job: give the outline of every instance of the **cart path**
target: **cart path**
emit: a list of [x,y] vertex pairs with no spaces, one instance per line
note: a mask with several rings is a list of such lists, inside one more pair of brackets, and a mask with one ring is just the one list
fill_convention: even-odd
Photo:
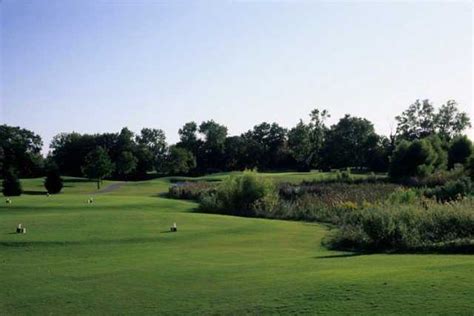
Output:
[[101,194],[102,193],[107,193],[112,192],[117,190],[121,187],[127,183],[123,182],[118,182],[109,185],[104,188],[99,190],[99,191],[95,193],[97,193]]

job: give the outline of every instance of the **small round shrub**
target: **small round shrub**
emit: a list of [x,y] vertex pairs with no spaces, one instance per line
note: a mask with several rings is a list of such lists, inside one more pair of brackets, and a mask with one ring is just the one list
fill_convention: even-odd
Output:
[[62,190],[63,186],[63,182],[62,178],[61,178],[58,170],[50,170],[48,173],[44,183],[44,185],[46,189],[49,194],[56,194],[60,192]]
[[245,216],[253,216],[257,215],[257,211],[269,210],[275,204],[278,199],[278,194],[274,184],[271,180],[260,177],[253,171],[245,171],[242,175],[236,176],[230,176],[220,183],[215,192],[201,198],[201,209],[205,211],[211,210],[227,214]]
[[22,194],[22,189],[21,184],[15,172],[11,169],[10,169],[5,172],[3,182],[2,184],[3,188],[2,193],[3,191],[4,196],[18,196]]

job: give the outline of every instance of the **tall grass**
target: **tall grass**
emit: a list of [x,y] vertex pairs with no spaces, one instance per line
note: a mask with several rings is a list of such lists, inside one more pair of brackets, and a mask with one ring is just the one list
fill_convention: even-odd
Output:
[[410,251],[431,250],[461,252],[474,252],[474,201],[471,197],[456,202],[448,203],[440,203],[430,200],[421,200],[415,203],[401,204],[383,203],[345,213],[339,225],[340,229],[335,230],[324,242],[329,248],[336,249],[366,251]]
[[278,198],[274,183],[269,179],[257,176],[257,173],[253,171],[246,171],[241,175],[236,176],[232,175],[221,182],[214,192],[202,196],[200,202],[200,207],[203,211],[220,213],[243,216],[256,216],[258,212],[265,210],[269,210],[276,205]]
[[194,200],[198,200],[204,195],[212,193],[210,192],[215,192],[217,185],[215,182],[207,182],[201,181],[203,182],[176,182],[171,185],[168,190],[168,197],[172,198],[181,199]]

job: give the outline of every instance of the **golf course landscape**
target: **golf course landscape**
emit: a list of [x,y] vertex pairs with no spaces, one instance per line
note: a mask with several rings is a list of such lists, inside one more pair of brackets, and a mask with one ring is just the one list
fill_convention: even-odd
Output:
[[0,316],[131,315],[452,315],[474,316],[474,111],[472,94],[473,1],[297,1],[43,0],[0,0]]
[[[101,191],[97,191],[95,182],[80,178],[65,177],[63,193],[47,196],[41,178],[22,180],[24,194],[0,205],[0,314],[14,315],[127,314],[315,314],[460,314],[471,315],[474,310],[474,256],[459,254],[370,254],[330,251],[320,244],[330,228],[324,224],[216,215],[199,212],[194,202],[166,198],[170,177],[137,182],[104,181]],[[321,175],[314,173],[265,174],[275,181],[296,181],[316,179]],[[16,234],[15,229],[20,222],[27,230],[27,234]],[[215,180],[226,178],[226,173],[206,177]],[[169,233],[172,223],[177,223],[178,233]],[[94,203],[87,203],[92,196]]]

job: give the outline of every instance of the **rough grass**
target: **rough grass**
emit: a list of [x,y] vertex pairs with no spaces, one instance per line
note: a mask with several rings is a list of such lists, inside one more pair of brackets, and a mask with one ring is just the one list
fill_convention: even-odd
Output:
[[[311,182],[312,181],[319,181],[335,179],[337,176],[337,172],[325,172],[312,171],[308,172],[258,172],[259,176],[271,179],[277,182],[298,183],[305,181]],[[217,173],[200,177],[176,177],[166,178],[175,181],[220,181],[229,176],[230,175],[239,175],[243,173],[242,171],[235,171],[233,172],[229,172]],[[354,173],[350,175],[354,180],[367,178],[370,175],[364,174],[360,174]],[[385,179],[387,175],[383,174],[378,174],[376,179]]]
[[[86,200],[95,189],[94,182],[67,182],[63,193],[56,196],[30,195],[14,198],[12,205],[0,204],[0,310],[2,315],[87,314],[295,314],[299,313],[314,314],[471,314],[474,310],[474,255],[360,255],[326,250],[319,245],[328,230],[322,225],[297,222],[246,218],[196,213],[196,203],[159,198],[158,193],[167,191],[168,179],[152,181],[129,183],[110,193],[95,195],[95,203],[88,205]],[[23,185],[33,191],[43,188],[40,180],[27,180]],[[29,229],[26,235],[12,234],[17,223],[22,223]],[[173,221],[177,222],[179,231],[175,234],[166,232]]]

